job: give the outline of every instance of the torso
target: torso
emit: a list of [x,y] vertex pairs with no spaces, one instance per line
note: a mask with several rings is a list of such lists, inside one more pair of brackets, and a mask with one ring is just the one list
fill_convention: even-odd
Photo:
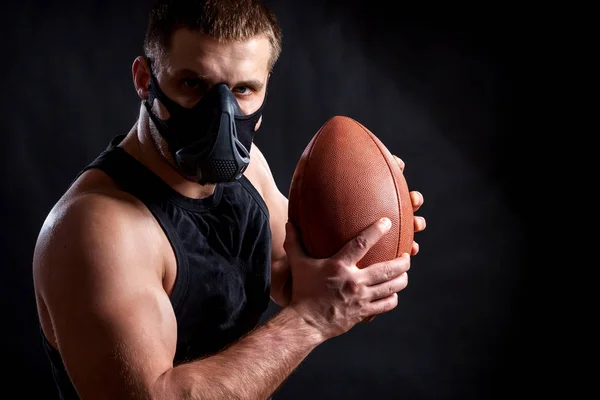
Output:
[[[163,257],[163,261],[157,264],[161,270],[157,272],[163,276],[162,282],[165,292],[170,296],[173,290],[177,275],[177,263],[174,251],[166,235],[152,214],[140,200],[121,190],[107,174],[100,170],[92,169],[83,173],[64,195],[55,206],[53,211],[63,212],[67,211],[68,205],[72,200],[84,194],[96,193],[105,196],[112,196],[137,205],[136,209],[147,219],[149,228],[148,235],[155,241]],[[36,293],[39,317],[43,333],[53,347],[58,348],[49,313],[43,300],[40,295]],[[264,198],[264,194],[261,188],[260,180],[261,172],[257,163],[251,163],[244,174],[254,186],[259,194]]]

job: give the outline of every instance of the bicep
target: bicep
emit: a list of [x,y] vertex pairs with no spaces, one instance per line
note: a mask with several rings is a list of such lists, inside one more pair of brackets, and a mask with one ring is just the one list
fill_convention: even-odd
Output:
[[272,239],[271,262],[271,297],[275,302],[281,306],[285,305],[289,296],[285,295],[286,284],[290,275],[290,271],[286,253],[284,249],[285,234],[285,227],[288,217],[288,199],[278,188],[265,158],[256,146],[252,146],[252,162],[256,162],[251,171],[249,177],[255,185],[259,185],[262,195],[269,210],[270,218],[270,226]]
[[272,234],[272,247],[273,245],[272,256],[273,262],[277,262],[286,258],[286,254],[283,246],[285,239],[285,227],[288,217],[288,199],[276,188],[274,188],[274,192],[271,196],[273,204],[269,208],[271,216],[270,219],[270,226]]
[[156,250],[142,240],[134,226],[128,226],[109,217],[87,219],[85,226],[77,221],[75,214],[53,230],[49,240],[40,244],[35,261],[41,294],[49,313],[59,350],[69,376],[81,398],[147,398],[154,381],[171,367],[176,343],[176,326],[172,309],[156,268]]
[[259,187],[264,200],[269,210],[270,218],[270,226],[272,234],[272,261],[276,262],[286,258],[286,254],[283,248],[283,244],[285,239],[285,227],[288,217],[288,199],[278,188],[266,159],[259,149],[254,145],[251,150],[251,170],[248,178],[252,181],[254,185]]

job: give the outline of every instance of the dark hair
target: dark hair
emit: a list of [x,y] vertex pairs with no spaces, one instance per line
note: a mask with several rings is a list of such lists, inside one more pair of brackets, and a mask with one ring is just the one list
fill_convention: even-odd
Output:
[[150,10],[148,25],[144,41],[144,52],[147,58],[156,58],[169,51],[172,37],[175,31],[181,28],[185,28],[209,35],[220,41],[234,41],[245,40],[261,34],[266,36],[269,40],[271,45],[271,52],[269,68],[273,68],[279,57],[282,45],[282,35],[281,28],[274,13],[269,7],[259,0],[156,0]]

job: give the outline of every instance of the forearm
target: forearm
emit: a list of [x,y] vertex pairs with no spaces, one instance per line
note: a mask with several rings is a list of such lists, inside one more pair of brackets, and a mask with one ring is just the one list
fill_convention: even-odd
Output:
[[172,398],[196,400],[229,399],[243,399],[258,400],[267,399],[273,393],[316,346],[323,342],[322,337],[290,308],[284,308],[270,320],[217,355],[175,367],[163,375],[157,383],[157,398]]

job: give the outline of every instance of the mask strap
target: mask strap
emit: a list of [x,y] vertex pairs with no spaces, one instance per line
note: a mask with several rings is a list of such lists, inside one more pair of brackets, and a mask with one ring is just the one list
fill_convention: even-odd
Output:
[[168,112],[172,115],[173,109],[171,105],[165,103],[172,103],[161,90],[151,64],[151,59],[148,57],[144,57],[147,61],[150,71],[150,77],[151,81],[148,90],[149,97],[142,102],[146,108],[151,119],[161,135],[164,138],[173,154],[178,148],[178,142],[177,137],[170,132],[165,125],[164,121],[157,116],[151,108],[156,98],[166,107]]
[[157,96],[156,95],[156,89],[160,90],[156,77],[154,73],[152,65],[152,61],[149,57],[145,57],[146,60],[150,71],[150,83],[148,89],[149,96],[146,100],[150,105],[151,107],[154,102],[154,100],[159,97]]
[[161,89],[156,76],[151,65],[151,61],[147,58],[150,71],[150,75],[149,96],[148,100],[151,106],[153,104],[154,100],[158,99],[171,115],[179,112],[185,110],[185,108],[169,98]]
[[[266,102],[268,93],[266,90],[262,105],[253,113],[248,115],[236,115],[235,118],[237,120],[246,120],[258,117],[260,117],[260,114],[261,116],[264,109]],[[258,119],[255,121],[258,122]]]

